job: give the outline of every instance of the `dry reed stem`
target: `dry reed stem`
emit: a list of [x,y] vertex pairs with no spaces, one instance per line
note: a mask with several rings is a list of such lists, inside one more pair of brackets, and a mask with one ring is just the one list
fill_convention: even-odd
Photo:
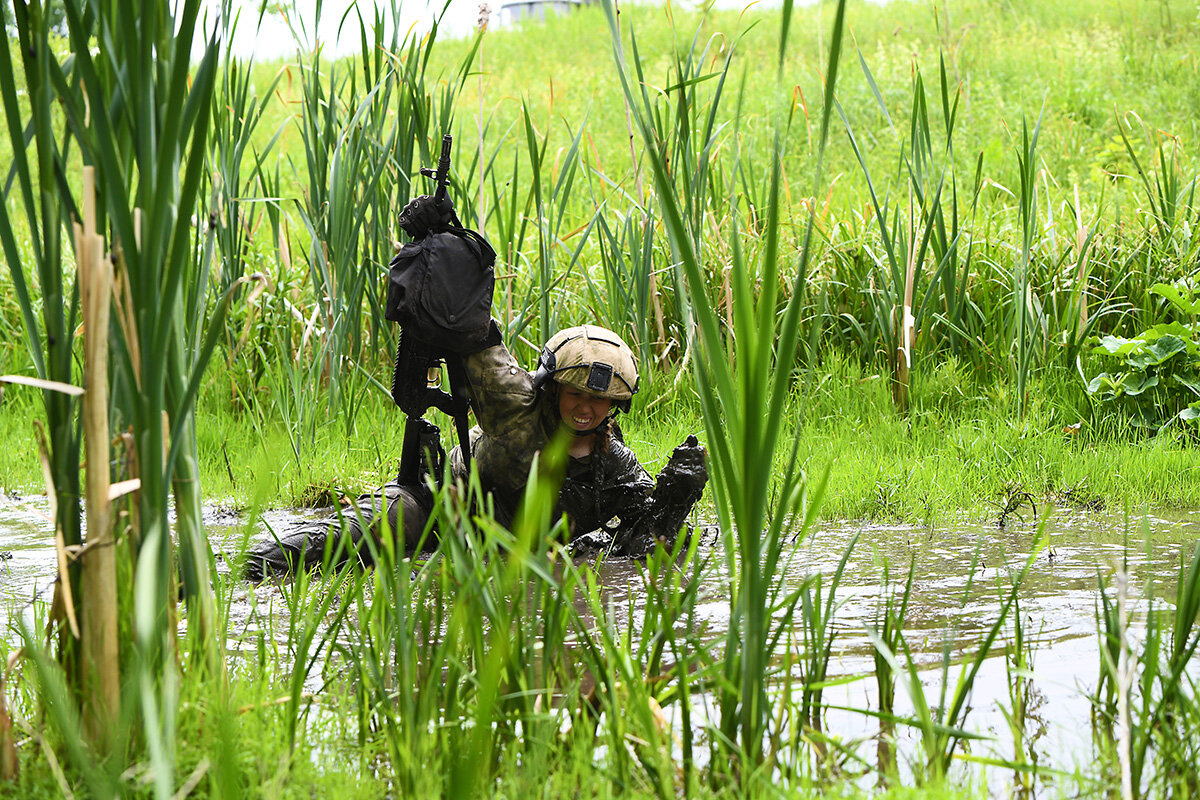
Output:
[[173,796],[171,800],[182,800],[187,797],[197,788],[204,777],[210,769],[211,763],[207,757],[201,760],[185,782]]
[[85,671],[83,720],[88,739],[100,752],[107,752],[115,721],[119,715],[120,689],[118,642],[116,559],[111,521],[109,460],[110,450],[107,372],[110,307],[113,283],[111,265],[103,255],[103,239],[96,231],[94,167],[83,168],[83,224],[75,223],[76,251],[85,329],[83,421],[87,470],[85,477],[87,527],[87,546],[81,554],[82,612],[81,662]]
[[47,764],[64,798],[71,800],[75,797],[71,789],[64,772],[52,747],[48,741],[25,720],[19,717],[12,717],[14,724],[41,748],[46,759]]
[[238,279],[234,285],[241,285],[253,280],[256,284],[245,301],[249,310],[241,333],[228,359],[230,363],[234,362],[248,341],[257,318],[259,307],[256,302],[261,295],[269,289],[273,290],[272,281],[266,273],[256,272]]
[[46,391],[53,391],[76,397],[83,395],[83,389],[74,385],[56,381],[18,375],[1,375],[0,384],[7,383],[21,385]]
[[1079,294],[1079,330],[1084,330],[1088,320],[1088,305],[1085,281],[1089,256],[1086,248],[1089,237],[1087,227],[1083,222],[1081,205],[1079,195],[1079,188],[1076,183],[1074,190],[1076,217],[1076,247],[1079,254],[1079,267],[1077,275],[1077,290]]
[[20,653],[19,650],[9,658],[8,668],[0,673],[0,782],[12,782],[18,777],[18,763],[12,729],[13,725],[7,709],[5,693],[5,683],[8,674]]
[[[71,635],[78,639],[80,635],[79,626],[75,611],[75,604],[68,572],[68,560],[62,526],[56,523],[55,528],[55,540],[57,575],[55,584],[56,588],[50,611],[50,626],[65,616]],[[34,420],[40,460],[47,489],[48,514],[50,519],[58,521],[57,508],[57,496],[47,441],[44,428],[40,420]]]

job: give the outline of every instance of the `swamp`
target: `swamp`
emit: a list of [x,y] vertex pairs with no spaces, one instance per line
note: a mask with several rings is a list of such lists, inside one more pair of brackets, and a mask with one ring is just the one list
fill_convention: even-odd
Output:
[[[11,0],[0,55],[0,438],[0,797],[1189,797],[1200,793],[1200,326],[1200,167],[1200,7],[1173,0],[794,2],[747,6],[598,2],[517,25],[480,10],[478,27],[451,35],[454,0],[420,23],[398,2],[349,5],[109,0]],[[401,329],[384,314],[402,207],[436,188],[426,175],[448,133],[454,144],[448,196],[464,226],[480,231],[497,253],[491,317],[517,362],[532,371],[553,334],[588,322],[627,341],[642,381],[620,423],[624,441],[653,475],[691,433],[707,448],[708,487],[683,526],[642,559],[579,545],[557,507],[570,443],[559,437],[537,454],[512,525],[497,523],[478,476],[430,490],[437,539],[409,553],[391,535],[364,538],[373,567],[326,568],[252,583],[242,578],[254,544],[334,511],[396,476],[407,423],[389,387]],[[258,59],[234,48],[234,30],[265,31],[264,20],[285,23],[294,55]],[[319,38],[317,18],[345,11],[338,48]],[[429,410],[449,448],[455,421]]]

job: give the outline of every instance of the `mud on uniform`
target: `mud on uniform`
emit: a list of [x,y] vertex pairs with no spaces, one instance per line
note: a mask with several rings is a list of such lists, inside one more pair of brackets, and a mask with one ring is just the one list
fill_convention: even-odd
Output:
[[[511,526],[535,456],[548,445],[561,423],[551,393],[534,390],[532,376],[519,366],[503,344],[463,357],[472,405],[478,424],[470,433],[472,459],[476,461],[483,490],[492,492],[498,522]],[[573,532],[584,533],[596,530],[618,516],[625,522],[641,514],[656,484],[618,434],[611,437],[607,447],[582,458],[569,459],[555,514],[567,514]],[[458,446],[449,455],[454,478],[465,479],[467,472]]]
[[[534,390],[532,376],[520,367],[502,343],[463,357],[474,414],[478,423],[470,432],[472,458],[476,461],[482,488],[492,496],[497,522],[510,527],[522,497],[533,458],[550,442],[560,423],[551,393]],[[334,516],[292,528],[278,538],[262,540],[251,549],[245,568],[247,578],[256,581],[268,575],[312,568],[322,563],[327,549],[341,548],[331,561],[335,566],[356,557],[363,565],[371,563],[370,550],[363,538],[364,529],[377,541],[383,532],[383,511],[386,507],[390,530],[403,533],[406,550],[413,551],[420,545],[432,506],[432,495],[426,487],[403,486],[392,481],[374,492],[361,495],[352,507],[342,509]],[[616,426],[607,447],[586,457],[569,459],[554,517],[566,513],[572,533],[581,534],[597,530],[618,516],[627,527],[646,512],[655,482],[620,438]],[[467,474],[459,446],[448,454],[453,477],[464,480]],[[424,544],[434,544],[431,536]]]

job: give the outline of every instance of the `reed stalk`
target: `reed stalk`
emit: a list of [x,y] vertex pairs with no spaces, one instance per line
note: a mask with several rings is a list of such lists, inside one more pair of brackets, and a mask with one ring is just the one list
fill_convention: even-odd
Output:
[[[558,155],[552,167],[558,172],[555,176],[546,160],[550,137],[548,130],[539,135],[528,106],[522,103],[522,117],[526,149],[531,172],[529,177],[531,206],[537,226],[537,244],[538,328],[534,334],[539,341],[545,341],[560,328],[556,305],[552,303],[552,289],[567,276],[575,265],[591,230],[590,226],[577,244],[564,272],[555,268],[559,248],[563,246],[566,236],[563,226],[568,201],[573,191],[574,182],[579,170],[579,147],[585,125],[580,125],[565,152]],[[548,194],[543,187],[543,180],[550,188]]]
[[800,590],[800,615],[803,651],[801,662],[804,668],[804,683],[801,694],[801,719],[808,735],[819,740],[823,732],[823,691],[827,684],[833,645],[836,635],[835,613],[838,606],[837,591],[847,564],[857,542],[856,536],[845,549],[837,566],[829,579],[827,595],[824,590],[825,578],[819,574],[804,583]]
[[87,671],[84,681],[84,725],[90,742],[102,753],[109,751],[113,730],[120,713],[120,667],[118,651],[118,601],[115,539],[111,522],[108,369],[109,314],[112,290],[112,267],[103,254],[104,240],[96,231],[94,167],[83,168],[83,221],[75,224],[77,268],[81,290],[85,336],[82,415],[86,447],[87,543],[81,558],[82,601],[81,658]]
[[[213,96],[212,129],[209,139],[208,156],[211,168],[204,190],[210,221],[214,226],[218,260],[215,286],[220,294],[226,293],[246,276],[264,271],[255,263],[256,239],[264,206],[278,206],[278,197],[252,195],[254,187],[263,188],[263,170],[285,130],[282,125],[261,148],[254,144],[258,129],[271,107],[271,100],[284,74],[282,70],[261,87],[257,86],[253,58],[241,60],[233,51],[233,34],[239,18],[230,0],[223,0],[219,15],[220,34],[224,43],[217,85]],[[231,318],[223,342],[230,364],[236,358],[255,313],[252,306],[243,320]],[[260,31],[266,8],[264,3],[254,21],[256,32]],[[239,337],[238,322],[243,332]]]
[[[895,737],[895,699],[896,675],[891,663],[877,647],[872,652],[879,707],[879,728],[877,748],[877,765],[881,786],[894,782],[899,778]],[[885,562],[882,584],[883,603],[876,608],[875,619],[873,630],[876,637],[893,653],[899,652],[909,603],[911,598],[915,572],[915,560],[911,560],[902,591],[898,591],[890,582],[890,566]]]
[[[891,207],[890,190],[881,198],[867,160],[867,152],[859,142],[843,109],[838,107],[854,153],[865,178],[882,254],[866,253],[874,265],[868,277],[859,275],[855,281],[868,296],[870,328],[854,322],[866,344],[880,339],[889,373],[894,404],[901,413],[909,408],[917,356],[918,330],[929,351],[942,346],[958,357],[976,359],[983,340],[972,332],[981,329],[968,295],[973,247],[962,247],[968,219],[974,216],[981,185],[982,155],[977,163],[974,184],[966,214],[960,208],[953,145],[960,92],[951,90],[944,58],[940,65],[940,109],[944,125],[940,137],[931,120],[925,83],[920,71],[914,77],[908,141],[899,143],[902,148],[897,177],[897,194],[906,199]],[[888,126],[893,126],[875,79],[860,52],[858,61]],[[933,262],[927,276],[926,262]]]
[[[636,45],[636,32],[630,31],[633,60],[627,60],[614,5],[605,2],[618,74],[653,176],[656,195],[673,254],[684,278],[691,315],[687,329],[695,324],[699,356],[693,361],[707,434],[710,463],[729,573],[735,577],[731,592],[730,619],[717,693],[719,716],[716,748],[734,758],[732,772],[746,780],[765,764],[771,704],[767,692],[774,650],[784,632],[771,621],[792,611],[799,596],[782,593],[776,580],[787,539],[784,526],[809,523],[814,504],[807,504],[794,443],[784,448],[778,421],[791,380],[811,238],[812,217],[797,261],[786,266],[796,271],[782,280],[791,290],[781,315],[777,303],[782,266],[780,250],[782,159],[786,120],[776,127],[762,254],[756,261],[746,257],[736,221],[729,238],[733,258],[731,276],[734,330],[726,343],[715,306],[707,298],[705,277],[689,195],[678,187],[701,183],[678,174],[655,121],[661,112],[650,96]],[[844,26],[844,4],[839,2],[825,78],[826,108],[822,126],[821,149],[826,141]],[[776,455],[785,458],[782,482],[776,485],[773,479]],[[792,14],[791,3],[783,4],[784,30]],[[818,156],[815,173],[819,181],[821,160]]]
[[[56,536],[65,548],[82,545],[80,464],[82,439],[78,424],[78,395],[56,390],[51,386],[74,386],[77,382],[74,364],[74,344],[79,312],[78,287],[64,277],[63,262],[67,255],[61,236],[78,216],[76,204],[66,185],[65,163],[68,158],[55,136],[59,85],[78,93],[79,77],[66,78],[54,58],[49,21],[42,3],[18,1],[12,4],[17,39],[6,36],[0,50],[0,89],[12,158],[4,185],[11,186],[20,218],[13,216],[9,202],[0,203],[0,241],[24,325],[25,339],[38,380],[50,382],[41,386],[42,406],[45,419],[44,464]],[[74,620],[74,599],[81,591],[78,565],[65,566],[58,589],[60,620]],[[79,686],[81,663],[69,625],[56,628],[60,658],[74,676],[73,685]],[[18,240],[22,228],[28,232],[31,257],[24,252]],[[25,85],[18,84],[16,65],[21,65]],[[26,270],[26,261],[33,261],[33,270]],[[26,130],[35,135],[27,141]]]
[[1013,744],[1011,760],[1014,774],[1014,788],[1018,796],[1024,798],[1032,797],[1038,765],[1027,731],[1032,691],[1034,645],[1028,637],[1027,622],[1022,615],[1019,596],[1011,611],[1012,625],[1012,638],[1006,643],[1005,660],[1008,695],[1008,708],[1000,708],[1008,725]]
[[1181,147],[1179,139],[1159,131],[1156,152],[1156,170],[1152,171],[1144,167],[1130,139],[1132,120],[1137,118],[1131,113],[1127,119],[1116,116],[1118,132],[1139,180],[1149,211],[1151,230],[1156,250],[1173,261],[1182,261],[1178,247],[1180,226],[1187,224],[1187,209],[1195,207],[1196,190],[1200,180],[1196,175],[1186,182],[1182,178],[1179,157]]
[[1034,360],[1034,339],[1037,335],[1036,316],[1032,270],[1034,257],[1034,240],[1039,226],[1037,194],[1038,166],[1037,144],[1041,126],[1040,117],[1031,134],[1027,120],[1023,119],[1021,145],[1017,153],[1019,180],[1018,204],[1021,236],[1011,276],[1012,344],[1015,357],[1014,364],[1019,418],[1024,421],[1029,407],[1028,383]]
[[1190,760],[1195,751],[1188,741],[1194,730],[1197,698],[1195,681],[1187,675],[1200,644],[1200,633],[1196,625],[1200,603],[1200,547],[1196,547],[1189,561],[1181,563],[1173,612],[1156,604],[1154,596],[1146,597],[1145,630],[1139,639],[1130,635],[1134,617],[1130,605],[1128,559],[1116,573],[1116,599],[1110,597],[1103,579],[1100,583],[1098,618],[1101,647],[1100,680],[1092,699],[1099,718],[1099,745],[1116,748],[1117,766],[1123,795],[1138,798],[1148,796],[1155,788],[1165,795],[1190,792],[1198,785]]
[[592,308],[596,311],[601,323],[620,334],[636,350],[640,371],[648,373],[653,363],[653,343],[658,342],[660,349],[666,346],[665,333],[661,327],[661,312],[653,309],[661,303],[656,278],[659,268],[655,265],[662,259],[653,234],[657,222],[653,211],[634,208],[628,214],[610,221],[610,215],[599,210],[596,216],[596,227],[599,232],[600,257],[604,272],[604,282],[594,280],[587,271],[583,272],[589,291]]
[[[28,201],[25,214],[32,230],[56,231],[81,214],[65,173],[67,145],[77,146],[84,164],[95,168],[97,201],[83,216],[76,261],[85,268],[99,260],[99,237],[107,233],[117,289],[112,337],[103,313],[113,293],[81,276],[91,362],[84,370],[93,402],[103,397],[101,377],[112,370],[112,403],[89,414],[90,558],[104,576],[85,592],[97,602],[115,603],[106,552],[103,481],[108,480],[108,419],[132,428],[140,483],[132,544],[137,566],[130,584],[134,646],[127,650],[139,711],[158,793],[168,796],[173,781],[176,601],[180,588],[188,603],[189,629],[199,646],[198,666],[219,672],[222,662],[209,645],[214,623],[209,550],[202,528],[193,411],[199,381],[217,338],[201,335],[210,310],[205,300],[211,236],[194,238],[192,227],[204,165],[215,72],[216,42],[210,40],[194,72],[190,60],[200,7],[198,0],[181,3],[173,12],[159,3],[144,7],[127,0],[102,8],[84,0],[66,0],[63,5],[73,54],[61,63],[49,43],[46,23],[39,5],[18,3],[28,41],[23,51],[31,100],[29,122],[22,120],[11,69],[0,71],[0,87],[14,139],[15,169]],[[44,365],[43,334],[58,365],[45,373],[70,384],[73,322],[80,302],[76,292],[64,307],[62,253],[57,232],[48,235],[38,260],[47,326],[36,324],[19,258],[9,258],[23,304],[35,362]],[[64,545],[79,544],[78,435],[73,407],[54,402],[48,408],[54,465],[65,446],[74,465],[58,474],[51,468],[59,513],[73,516],[61,527]],[[112,668],[112,617],[98,616],[97,662],[103,685],[88,726],[101,737],[115,734],[110,723],[119,708],[111,694],[119,673]],[[53,670],[35,658],[45,696],[66,703]],[[94,688],[79,677],[64,642],[65,685],[85,694]],[[22,131],[38,156],[40,205],[33,205],[34,183]],[[10,256],[17,256],[12,223],[5,210],[0,235]],[[172,495],[178,536],[178,581],[168,519]],[[73,568],[63,574],[63,607],[70,596],[64,590],[80,580]],[[221,328],[228,293],[213,311],[213,328]],[[97,340],[107,340],[111,354],[102,364],[94,360],[104,355]],[[59,722],[73,726],[74,718],[61,716]],[[7,43],[2,57],[12,67]]]

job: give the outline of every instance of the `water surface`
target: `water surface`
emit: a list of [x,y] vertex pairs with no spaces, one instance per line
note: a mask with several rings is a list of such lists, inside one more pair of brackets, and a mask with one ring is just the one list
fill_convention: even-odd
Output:
[[[860,678],[826,690],[827,727],[846,741],[868,742],[879,724],[860,710],[877,708],[871,645],[865,633],[889,588],[882,584],[886,564],[895,584],[914,564],[914,583],[904,633],[918,663],[926,693],[935,701],[943,679],[940,667],[945,652],[958,660],[975,651],[999,612],[1001,596],[1026,564],[1030,565],[1019,595],[1019,610],[1027,635],[1034,641],[1029,730],[1035,753],[1067,769],[1090,758],[1089,693],[1095,687],[1100,668],[1096,618],[1099,586],[1120,570],[1127,570],[1135,603],[1133,636],[1138,633],[1147,598],[1172,603],[1181,561],[1190,557],[1200,534],[1200,512],[1155,512],[1127,519],[1121,514],[1042,509],[1046,524],[1012,518],[1004,528],[974,520],[936,527],[827,522],[792,543],[783,565],[786,586],[795,587],[818,573],[830,576],[853,542],[838,592],[832,674]],[[9,623],[18,613],[31,620],[31,602],[50,599],[56,562],[53,531],[44,499],[0,495],[0,623],[10,644],[17,638]],[[1004,758],[1013,746],[1001,709],[1009,702],[1004,646],[1011,635],[1011,621],[976,682],[968,728],[994,738],[975,749]],[[230,639],[249,641],[266,628],[278,639],[287,634],[286,609],[276,585],[237,587],[229,606]],[[711,563],[703,576],[696,616],[708,636],[720,637],[730,620],[724,559],[711,531],[702,546]],[[600,574],[615,608],[632,610],[635,624],[643,601],[641,572],[637,563],[619,560],[600,564]],[[236,514],[213,508],[206,512],[211,541],[217,553],[236,553],[252,532]],[[266,514],[257,529],[281,529],[314,513],[288,510]],[[897,713],[906,714],[913,708],[902,688],[897,690]],[[218,570],[228,570],[223,555],[218,555]],[[951,682],[958,677],[957,665],[948,672]]]

